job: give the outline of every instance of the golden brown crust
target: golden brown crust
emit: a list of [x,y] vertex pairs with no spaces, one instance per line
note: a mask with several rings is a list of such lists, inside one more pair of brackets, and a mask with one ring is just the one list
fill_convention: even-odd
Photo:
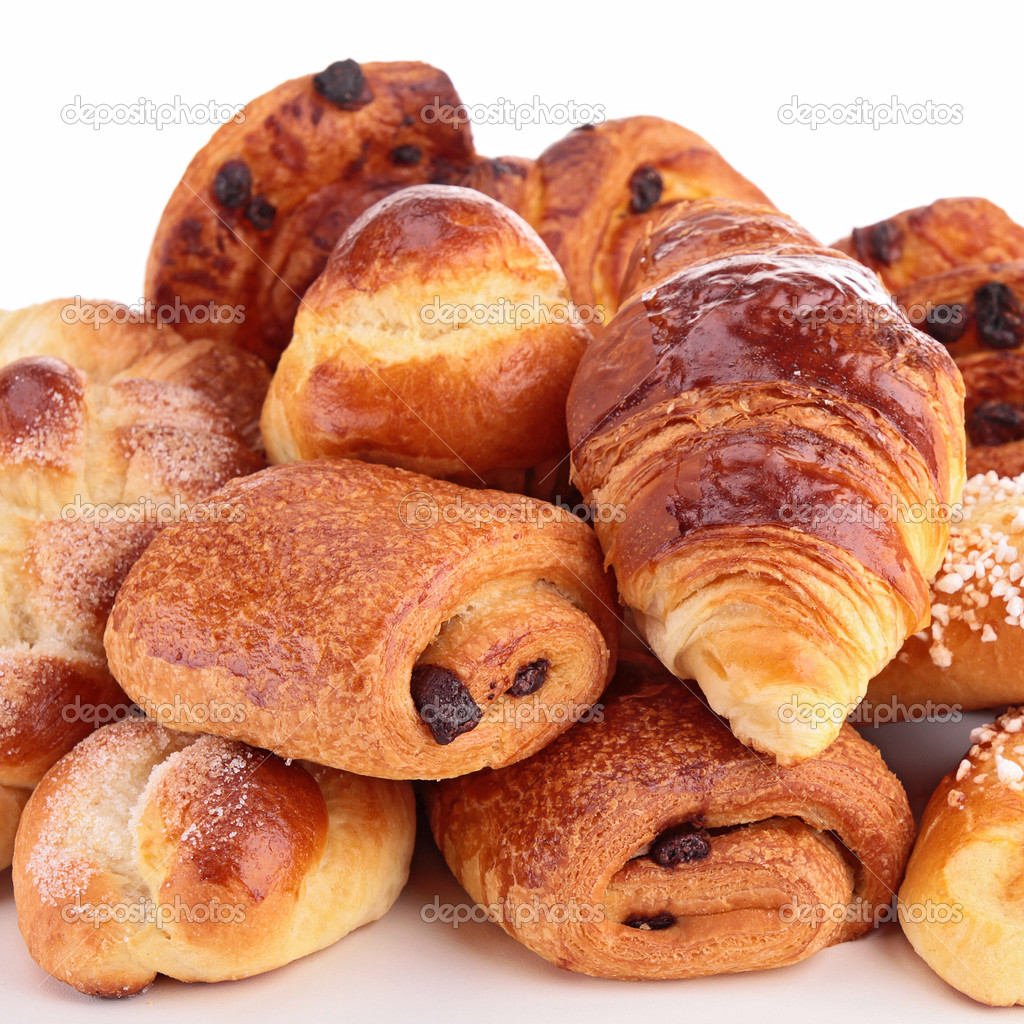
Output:
[[[802,960],[824,946],[862,934],[890,902],[912,842],[913,824],[903,789],[872,747],[847,726],[826,753],[797,767],[777,768],[741,745],[694,694],[648,657],[630,652],[592,720],[580,724],[525,762],[429,786],[426,794],[432,830],[448,863],[473,900],[491,908],[507,933],[559,966],[593,975],[623,978],[677,978],[778,966]],[[688,825],[689,859],[666,867],[656,862],[661,836]],[[629,918],[655,922],[647,929],[623,924]]]
[[[248,426],[266,385],[267,371],[253,364],[248,375],[238,372],[249,362],[207,341],[188,343],[168,329],[146,323],[123,306],[109,306],[117,320],[98,328],[82,319],[74,299],[57,301],[0,315],[0,601],[0,786],[29,790],[53,763],[93,729],[123,713],[128,700],[108,672],[101,637],[114,596],[127,571],[164,522],[235,475],[253,471],[262,464],[215,400],[233,392],[229,405]],[[200,388],[191,389],[197,365],[205,371]]]
[[885,721],[909,718],[915,719],[1024,701],[1024,624],[1024,481],[1024,477],[999,478],[992,472],[969,479],[963,495],[963,517],[952,525],[949,547],[931,588],[931,622],[920,633],[909,638],[891,663],[871,682],[864,707],[864,717]]
[[568,454],[564,408],[570,383],[589,334],[576,317],[562,271],[533,230],[510,209],[472,189],[424,185],[403,190],[370,208],[341,238],[321,275],[308,290],[295,321],[295,333],[278,366],[263,412],[262,427],[271,462],[335,455],[398,466],[435,476],[477,478],[500,469],[523,469]]
[[[565,512],[527,498],[464,488],[391,468],[325,459],[272,468],[223,488],[217,500],[240,513],[225,523],[182,523],[163,532],[140,559],[118,594],[105,639],[114,674],[132,697],[168,726],[245,738],[282,754],[390,778],[441,778],[525,757],[562,731],[599,696],[615,664],[616,601],[591,530]],[[507,692],[538,662],[547,662],[538,690],[520,695]],[[414,696],[414,669],[425,671],[424,692]]]
[[[246,105],[240,117],[222,125],[190,163],[164,211],[149,258],[145,293],[160,306],[180,301],[187,308],[215,305],[244,307],[244,315],[215,326],[180,324],[182,333],[191,338],[209,335],[229,340],[273,363],[288,343],[296,310],[308,285],[317,277],[337,239],[359,214],[381,198],[409,185],[460,180],[475,159],[469,127],[444,116],[444,107],[457,108],[461,103],[446,75],[428,65],[410,62],[356,64],[347,60],[341,68],[288,81]],[[355,94],[346,102],[346,88]]]
[[702,260],[723,257],[734,251],[749,251],[751,245],[766,243],[773,252],[797,252],[807,248],[820,249],[820,243],[805,229],[772,207],[736,200],[714,198],[689,200],[667,206],[656,218],[648,222],[645,232],[633,251],[621,284],[620,305],[625,305],[649,287]]
[[969,264],[1003,263],[1024,258],[1024,228],[1012,221],[1001,208],[983,198],[968,197],[940,199],[929,205],[907,210],[876,224],[856,229],[851,235],[836,242],[834,247],[861,261],[879,274],[885,287],[893,294],[923,280]]
[[272,969],[335,942],[349,931],[384,914],[406,881],[416,825],[413,798],[409,785],[359,777],[303,763],[291,763],[230,740],[168,732],[149,720],[132,718],[92,734],[48,772],[25,809],[14,858],[14,883],[19,925],[34,960],[55,977],[90,995],[123,996],[137,993],[161,973],[190,982],[244,977]]
[[632,117],[578,128],[546,150],[537,160],[531,187],[538,193],[524,200],[530,221],[563,267],[575,302],[590,307],[600,306],[609,318],[617,306],[621,281],[634,248],[652,217],[664,206],[680,200],[712,196],[731,197],[755,203],[768,203],[763,193],[730,166],[703,138],[676,124],[656,117]]
[[[949,523],[931,515],[916,519],[898,510],[947,504],[958,498],[964,480],[963,387],[954,363],[939,344],[893,314],[875,275],[838,251],[791,241],[805,234],[781,215],[753,208],[750,243],[743,245],[740,212],[734,202],[717,221],[706,202],[679,206],[679,219],[694,218],[700,228],[692,250],[696,262],[683,267],[684,244],[661,277],[625,304],[585,353],[570,393],[568,415],[576,482],[590,503],[626,511],[595,526],[624,598],[658,656],[680,677],[696,677],[714,709],[728,717],[739,738],[789,764],[821,752],[864,693],[867,683],[927,619],[927,579],[938,568],[948,539]],[[805,306],[858,311],[851,319],[803,320],[798,313]],[[708,259],[718,230],[728,239],[724,255]],[[786,705],[805,710],[786,721]]]
[[540,192],[536,182],[537,162],[529,158],[507,157],[495,158],[478,158],[473,164],[464,179],[454,182],[480,191],[508,207],[531,224],[537,212],[535,208]]
[[955,770],[944,777],[928,804],[899,895],[900,922],[916,952],[949,984],[981,1003],[1000,1006],[1024,1003],[1024,966],[1020,904],[1021,823],[1024,819],[1024,708],[1010,708],[993,724],[975,730],[971,736],[973,746]]

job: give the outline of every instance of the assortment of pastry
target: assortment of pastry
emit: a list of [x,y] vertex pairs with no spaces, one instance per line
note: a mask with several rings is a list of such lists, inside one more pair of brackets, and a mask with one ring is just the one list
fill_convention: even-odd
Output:
[[830,249],[781,211],[697,134],[653,116],[579,126],[535,159],[477,155],[468,125],[436,114],[461,103],[446,75],[426,64],[340,62],[272,89],[219,129],[188,166],[158,225],[145,278],[151,304],[180,313],[170,326],[111,303],[98,320],[71,299],[0,315],[0,868],[11,864],[19,928],[36,963],[88,995],[132,996],[159,976],[206,982],[257,975],[320,949],[388,912],[409,877],[418,782],[436,844],[469,897],[512,937],[560,968],[615,979],[685,978],[787,966],[875,928],[896,914],[915,949],[949,983],[984,1003],[1024,1002],[1015,883],[1024,775],[1024,717],[1012,708],[985,730],[931,799],[916,843],[906,794],[875,748],[846,721],[860,705],[987,707],[1024,702],[1024,230],[985,199],[945,199],[855,231]]

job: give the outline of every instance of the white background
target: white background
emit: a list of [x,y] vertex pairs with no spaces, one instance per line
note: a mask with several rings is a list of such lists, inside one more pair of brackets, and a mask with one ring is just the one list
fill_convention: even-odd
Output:
[[[983,194],[1024,220],[1021,186],[1021,12],[1012,4],[649,3],[352,3],[218,4],[207,2],[162,4],[7,4],[4,11],[0,88],[3,106],[0,309],[63,296],[139,301],[146,254],[163,205],[191,156],[212,132],[204,125],[90,127],[62,122],[60,110],[80,96],[83,103],[243,103],[288,78],[315,71],[334,60],[425,59],[448,72],[466,104],[564,102],[600,106],[607,117],[656,113],[700,132],[780,206],[828,242],[858,225],[949,195]],[[8,872],[0,878],[0,1021],[218,1020],[237,1015],[279,1020],[446,1021],[676,1019],[842,1020],[973,1019],[985,1012],[937,981],[893,927],[784,971],[690,982],[631,985],[571,977],[538,960],[489,924],[459,929],[421,922],[418,907],[434,898],[461,900],[456,886],[427,847],[420,853],[412,885],[391,915],[316,957],[244,983],[188,987],[165,981],[126,1005],[88,1000],[47,979],[29,960],[16,933]],[[827,125],[817,129],[780,122],[778,110],[795,96],[806,103],[937,103],[962,107],[959,125]],[[884,748],[919,801],[967,745],[969,725],[890,727]],[[473,131],[481,153],[534,156],[572,126],[483,124]]]

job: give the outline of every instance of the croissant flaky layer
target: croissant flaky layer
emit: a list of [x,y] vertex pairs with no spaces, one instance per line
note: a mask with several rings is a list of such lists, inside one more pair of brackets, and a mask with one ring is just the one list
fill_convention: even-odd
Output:
[[281,465],[227,485],[216,498],[235,513],[227,522],[182,524],[150,546],[118,594],[105,636],[112,671],[126,691],[154,718],[174,727],[238,737],[282,754],[387,778],[443,778],[524,758],[564,730],[596,700],[614,669],[618,605],[596,541],[588,526],[564,510],[525,497],[465,488],[395,469],[343,459]]
[[627,979],[691,977],[781,966],[799,961],[826,946],[861,934],[886,915],[913,839],[913,824],[904,792],[872,746],[847,726],[829,750],[811,762],[788,768],[775,767],[741,745],[697,697],[648,656],[629,653],[596,713],[533,757],[507,768],[439,783],[426,790],[432,832],[451,869],[468,892],[514,938],[561,967],[593,975]]
[[814,755],[832,742],[872,676],[893,657],[903,640],[928,621],[927,580],[939,566],[949,535],[949,504],[958,498],[964,481],[963,386],[955,365],[937,342],[913,328],[889,303],[875,276],[846,255],[808,244],[806,233],[772,210],[708,200],[684,205],[652,235],[653,276],[600,333],[582,360],[567,403],[575,480],[591,504],[625,510],[625,515],[598,517],[596,528],[625,600],[658,656],[677,676],[697,679],[715,711],[726,716],[739,738],[789,764]]
[[149,720],[131,718],[93,733],[48,773],[26,808],[17,841],[13,875],[19,925],[33,958],[52,975],[89,995],[126,996],[142,990],[160,973],[186,981],[213,981],[245,977],[275,968],[327,945],[388,911],[407,879],[415,832],[414,798],[408,783],[370,779],[306,763],[289,763],[238,742],[165,730]]

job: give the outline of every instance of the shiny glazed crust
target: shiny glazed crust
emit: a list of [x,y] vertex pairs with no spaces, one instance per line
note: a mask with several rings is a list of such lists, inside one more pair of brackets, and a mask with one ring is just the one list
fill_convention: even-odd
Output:
[[568,454],[564,408],[570,382],[588,338],[587,328],[576,321],[565,279],[557,263],[528,224],[499,202],[467,188],[423,185],[403,190],[373,206],[343,235],[321,275],[308,290],[298,314],[293,337],[276,370],[262,417],[263,434],[272,463],[334,455],[399,466],[434,476],[476,478],[500,469],[524,469]]
[[[715,711],[726,716],[739,739],[789,764],[813,756],[828,746],[876,673],[928,619],[927,580],[939,567],[949,534],[949,523],[878,511],[956,501],[964,481],[963,388],[955,365],[940,344],[892,315],[875,275],[837,251],[796,242],[806,233],[760,207],[751,209],[752,241],[743,246],[734,203],[720,222],[730,246],[722,256],[699,259],[713,244],[714,228],[703,227],[691,264],[669,261],[669,274],[626,303],[585,353],[567,403],[575,482],[590,502],[627,511],[595,527],[624,599],[658,657],[679,677],[697,679]],[[825,323],[798,316],[802,306],[859,310],[861,317]],[[709,225],[708,204],[679,205],[679,218]]]

